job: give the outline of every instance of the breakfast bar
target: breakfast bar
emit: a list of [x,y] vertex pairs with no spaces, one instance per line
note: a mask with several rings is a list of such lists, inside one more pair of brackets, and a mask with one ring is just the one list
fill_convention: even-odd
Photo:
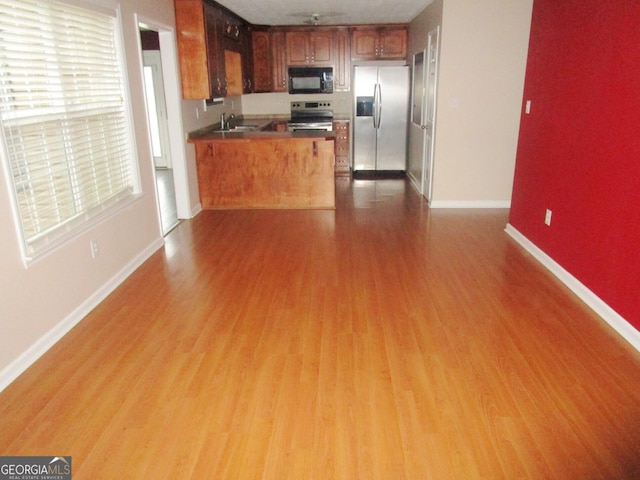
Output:
[[255,129],[243,127],[241,121],[234,129],[225,131],[214,128],[193,132],[188,140],[195,148],[200,199],[203,209],[335,209],[335,174],[334,133],[330,131],[277,131],[273,122],[258,122]]

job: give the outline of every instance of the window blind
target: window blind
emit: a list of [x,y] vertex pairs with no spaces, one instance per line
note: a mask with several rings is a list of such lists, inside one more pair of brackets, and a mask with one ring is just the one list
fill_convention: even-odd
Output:
[[16,210],[28,259],[49,248],[88,221],[134,193],[133,153],[121,55],[118,43],[118,27],[115,12],[81,7],[54,0],[0,0],[0,119],[4,141],[4,157],[14,189]]

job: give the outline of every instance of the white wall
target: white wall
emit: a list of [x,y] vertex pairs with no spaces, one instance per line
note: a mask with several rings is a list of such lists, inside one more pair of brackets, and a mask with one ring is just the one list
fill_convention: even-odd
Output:
[[438,15],[442,16],[434,169],[432,206],[508,206],[510,202],[523,89],[533,0],[514,1],[510,0],[442,0],[442,10],[440,15],[438,1],[428,7],[411,23],[409,45],[411,55],[426,44],[426,34],[438,20]]

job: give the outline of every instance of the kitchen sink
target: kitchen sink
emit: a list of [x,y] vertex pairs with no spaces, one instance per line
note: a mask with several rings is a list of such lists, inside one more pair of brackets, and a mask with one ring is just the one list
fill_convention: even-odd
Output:
[[229,129],[229,131],[254,131],[259,129],[260,128],[256,125],[238,125]]
[[224,129],[219,128],[212,131],[217,132],[223,133],[226,132],[247,132],[256,131],[260,129],[261,128],[257,125],[236,125],[236,126]]

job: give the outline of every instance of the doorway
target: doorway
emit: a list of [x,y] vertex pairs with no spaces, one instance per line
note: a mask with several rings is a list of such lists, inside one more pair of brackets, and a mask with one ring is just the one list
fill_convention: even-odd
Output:
[[433,177],[435,146],[436,101],[437,95],[437,85],[439,58],[439,27],[428,33],[427,54],[425,69],[425,74],[423,120],[421,127],[424,133],[423,176],[422,184],[423,186],[423,194],[429,203],[431,202],[433,190]]
[[168,119],[164,84],[159,32],[141,26],[140,31],[143,65],[143,75],[145,99],[154,167],[158,205],[163,236],[167,234],[179,223],[173,166],[170,147]]

